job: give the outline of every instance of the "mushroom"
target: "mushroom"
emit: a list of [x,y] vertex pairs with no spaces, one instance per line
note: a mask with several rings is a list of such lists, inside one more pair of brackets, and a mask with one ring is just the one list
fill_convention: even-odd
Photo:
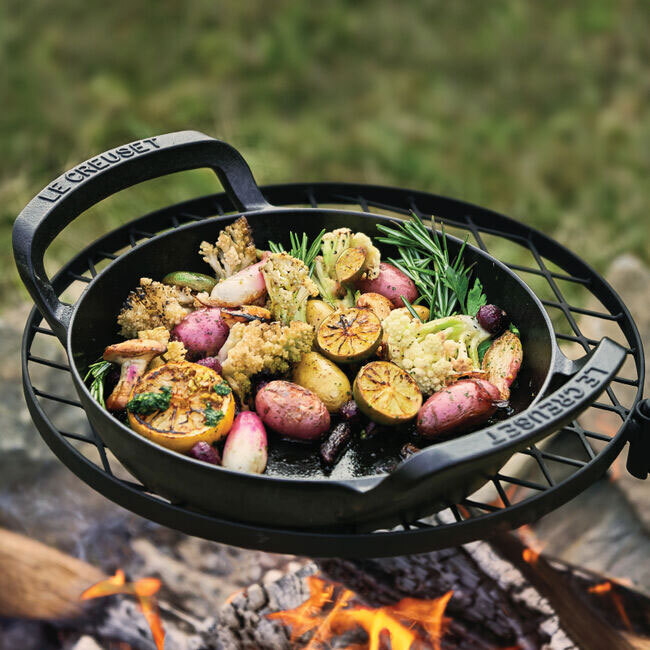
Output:
[[113,391],[106,401],[106,409],[113,411],[123,410],[126,406],[132,390],[139,378],[144,372],[152,359],[166,351],[167,345],[151,339],[132,339],[109,346],[104,350],[103,359],[110,362],[121,364],[121,372],[119,380]]

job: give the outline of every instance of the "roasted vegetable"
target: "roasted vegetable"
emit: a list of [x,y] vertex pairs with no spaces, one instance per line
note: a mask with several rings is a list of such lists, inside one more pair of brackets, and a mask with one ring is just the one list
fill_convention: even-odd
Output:
[[144,373],[151,360],[165,351],[168,346],[157,341],[148,339],[131,339],[105,348],[103,356],[104,361],[119,364],[121,368],[119,381],[106,402],[106,409],[113,411],[120,411],[126,407],[132,390],[138,380]]
[[245,217],[241,217],[223,229],[218,236],[217,242],[213,245],[205,241],[201,243],[199,251],[203,258],[213,269],[218,280],[222,280],[231,276],[257,262],[257,254],[250,227]]
[[268,293],[269,303],[269,308],[274,319],[287,325],[293,321],[301,321],[306,322],[307,299],[318,295],[318,289],[309,276],[309,270],[303,262],[284,253],[270,255],[263,265],[262,270]]
[[493,336],[499,334],[507,327],[509,319],[505,311],[496,305],[488,304],[479,308],[477,315],[477,319],[480,325]]
[[380,321],[387,317],[393,308],[393,306],[390,300],[381,294],[373,292],[360,294],[356,301],[356,306],[359,308],[363,308],[370,309],[378,317]]
[[146,394],[170,394],[168,402],[164,403],[161,396],[155,405],[150,398],[143,404],[147,408],[128,409],[128,420],[132,429],[145,437],[174,451],[187,452],[198,442],[212,443],[226,435],[232,425],[235,405],[232,394],[220,395],[213,388],[222,383],[222,378],[214,371],[204,366],[188,362],[166,364],[145,374],[132,391],[130,404],[137,403]]
[[221,465],[221,459],[217,450],[211,445],[204,441],[200,441],[193,446],[187,454],[191,457],[206,463],[216,465]]
[[290,364],[300,361],[303,355],[311,350],[314,334],[313,328],[308,324],[296,321],[287,326],[276,322],[270,323],[253,322],[248,324],[235,324],[231,329],[228,339],[220,351],[218,357],[222,364],[224,377],[235,391],[244,405],[248,404],[251,390],[251,378],[259,373],[282,374],[290,371]]
[[478,345],[490,336],[478,324],[476,320],[468,316],[453,316],[422,323],[416,320],[409,314],[395,310],[382,322],[386,335],[388,359],[411,374],[424,394],[428,394],[440,390],[446,385],[461,377],[473,374],[481,371],[478,356]]
[[312,392],[291,382],[277,380],[269,383],[258,391],[255,401],[255,410],[265,424],[284,436],[301,440],[313,440],[322,436],[330,428],[330,416],[323,402]]
[[334,427],[324,442],[320,445],[320,456],[324,463],[329,466],[333,466],[344,452],[351,441],[352,435],[350,424],[346,422],[341,422]]
[[350,421],[355,421],[359,419],[361,413],[359,408],[357,404],[353,398],[342,405],[339,411],[339,415],[345,420]]
[[221,317],[230,328],[236,323],[247,323],[255,321],[259,321],[263,322],[271,320],[271,314],[269,310],[263,307],[252,305],[243,305],[236,308],[221,308]]
[[130,292],[117,318],[117,322],[121,329],[120,333],[126,338],[134,338],[140,330],[152,329],[162,326],[169,330],[173,329],[191,310],[190,306],[193,302],[193,298],[189,290],[163,284],[147,278],[141,278],[139,287]]
[[185,271],[178,271],[167,274],[162,280],[163,284],[172,285],[181,288],[185,288],[199,292],[210,292],[216,283],[214,278],[201,273]]
[[510,387],[517,375],[521,366],[523,358],[523,350],[520,339],[508,329],[490,345],[483,359],[482,367],[485,372],[485,378],[497,387],[502,400],[508,400],[510,396]]
[[413,419],[417,414],[422,402],[422,395],[416,383],[409,374],[394,364],[383,361],[376,361],[363,366],[354,381],[353,391],[354,397],[360,409],[372,420],[380,424],[391,426],[395,426]]
[[418,413],[417,424],[418,433],[427,438],[433,438],[443,435],[461,432],[484,422],[496,411],[498,402],[500,398],[498,389],[488,381],[477,379],[467,379],[459,381],[436,393],[427,400]]
[[328,304],[335,309],[344,309],[354,306],[354,294],[350,287],[345,287],[332,276],[329,275],[326,269],[323,257],[319,256],[314,261],[314,270],[312,278],[318,289],[321,298]]
[[208,308],[195,311],[184,318],[172,331],[172,339],[182,342],[187,350],[189,360],[193,360],[216,355],[225,342],[229,334],[229,328],[221,317],[220,308]]
[[222,280],[215,285],[208,299],[207,295],[199,294],[196,299],[205,304],[218,307],[237,307],[243,305],[249,305],[263,299],[266,294],[266,286],[262,273],[263,261],[249,266],[235,274]]
[[338,363],[350,363],[365,359],[373,354],[380,345],[382,338],[382,330],[381,323],[374,313],[366,309],[352,308],[335,312],[323,321],[318,330],[316,340],[317,347],[326,357]]
[[304,355],[293,371],[293,382],[315,393],[323,402],[330,413],[336,413],[352,396],[350,382],[345,374],[331,361],[320,354],[312,351]]
[[268,445],[266,432],[263,423],[257,415],[249,410],[238,414],[227,437],[223,452],[223,467],[229,469],[252,473],[263,473],[266,467],[268,455]]
[[389,299],[394,307],[400,307],[404,306],[402,296],[412,303],[418,296],[418,292],[414,283],[406,274],[391,264],[382,261],[379,267],[379,272],[375,278],[371,279],[363,279],[358,282],[356,286],[364,293],[372,292],[377,293]]
[[334,309],[327,303],[322,300],[314,299],[316,300],[308,300],[306,310],[306,321],[317,330],[320,325],[325,318],[333,313]]
[[219,374],[221,374],[222,370],[221,363],[217,357],[206,357],[196,361],[197,364],[202,365],[209,368],[213,370]]

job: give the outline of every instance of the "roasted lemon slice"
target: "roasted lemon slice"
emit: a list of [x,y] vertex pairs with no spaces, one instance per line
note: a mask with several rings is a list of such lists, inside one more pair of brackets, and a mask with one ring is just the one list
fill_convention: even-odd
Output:
[[374,361],[362,367],[354,381],[353,390],[354,398],[361,410],[372,420],[380,424],[391,426],[395,426],[408,421],[416,416],[422,404],[422,395],[415,381],[408,373],[392,363],[384,361]]
[[366,259],[366,251],[360,247],[353,247],[345,250],[338,258],[335,265],[335,269],[336,279],[342,283],[350,283],[360,279],[364,271]]
[[234,397],[218,373],[204,366],[184,361],[168,363],[148,372],[138,381],[131,394],[131,399],[127,405],[128,419],[132,429],[147,438],[165,447],[180,452],[187,452],[199,441],[211,443],[225,436],[232,426],[235,408]]
[[368,309],[350,308],[335,312],[321,322],[317,335],[317,345],[321,352],[333,361],[339,363],[349,363],[367,358],[376,351],[381,342],[382,336],[382,330],[381,323],[376,315]]

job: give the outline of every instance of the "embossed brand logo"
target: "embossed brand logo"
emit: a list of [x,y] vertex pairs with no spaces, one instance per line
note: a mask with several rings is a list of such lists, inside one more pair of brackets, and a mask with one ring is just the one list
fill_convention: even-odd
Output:
[[79,165],[68,171],[47,187],[38,197],[43,200],[52,203],[57,201],[77,184],[83,182],[86,178],[123,160],[160,148],[156,141],[157,137],[152,137],[121,146],[106,152]]
[[553,420],[560,421],[576,403],[585,396],[585,391],[599,387],[601,383],[595,375],[607,375],[607,371],[594,367],[588,367],[578,372],[576,376],[561,389],[511,421],[502,423],[486,431],[487,435],[491,438],[494,445],[516,438],[532,430],[537,426]]

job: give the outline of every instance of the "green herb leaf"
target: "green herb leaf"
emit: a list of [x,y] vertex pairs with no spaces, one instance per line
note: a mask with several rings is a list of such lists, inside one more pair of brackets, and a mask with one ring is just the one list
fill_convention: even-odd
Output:
[[509,330],[515,334],[516,336],[520,337],[520,332],[518,328],[512,323],[510,323],[509,328]]
[[482,364],[483,359],[487,351],[492,344],[492,340],[488,338],[480,343],[477,348],[479,363]]
[[418,313],[413,307],[409,301],[402,295],[400,296],[405,306],[412,316],[420,322],[423,323],[422,319]]
[[152,413],[156,411],[163,411],[169,408],[171,396],[171,389],[168,387],[162,387],[159,393],[149,392],[136,395],[127,404],[126,409],[131,412],[144,415]]
[[[319,252],[323,236],[327,232],[324,228],[316,237],[313,242],[309,245],[307,234],[303,232],[301,238],[293,231],[289,232],[289,236],[291,247],[288,252],[291,256],[300,260],[308,267],[311,275],[313,271],[313,267],[315,259]],[[278,253],[287,252],[281,243],[277,243],[269,241],[269,249],[274,253]]]
[[213,389],[218,395],[223,396],[227,395],[231,393],[231,389],[227,382],[223,381],[223,382],[213,385]]
[[217,410],[213,408],[210,402],[208,402],[206,407],[203,411],[205,423],[208,426],[212,427],[217,426],[220,421],[224,418],[224,414],[221,410]]
[[487,298],[483,292],[483,288],[479,278],[476,278],[474,284],[467,297],[467,313],[472,316],[476,316],[480,308],[486,304],[487,304]]
[[89,390],[93,398],[105,409],[104,390],[104,384],[107,374],[111,370],[113,363],[106,361],[100,359],[96,362],[89,365],[87,374],[84,378],[84,382],[87,382],[92,376],[92,381],[90,385]]
[[451,266],[447,266],[445,272],[448,285],[454,292],[461,308],[463,311],[465,308],[465,299],[466,299],[469,282],[467,275],[459,273]]

